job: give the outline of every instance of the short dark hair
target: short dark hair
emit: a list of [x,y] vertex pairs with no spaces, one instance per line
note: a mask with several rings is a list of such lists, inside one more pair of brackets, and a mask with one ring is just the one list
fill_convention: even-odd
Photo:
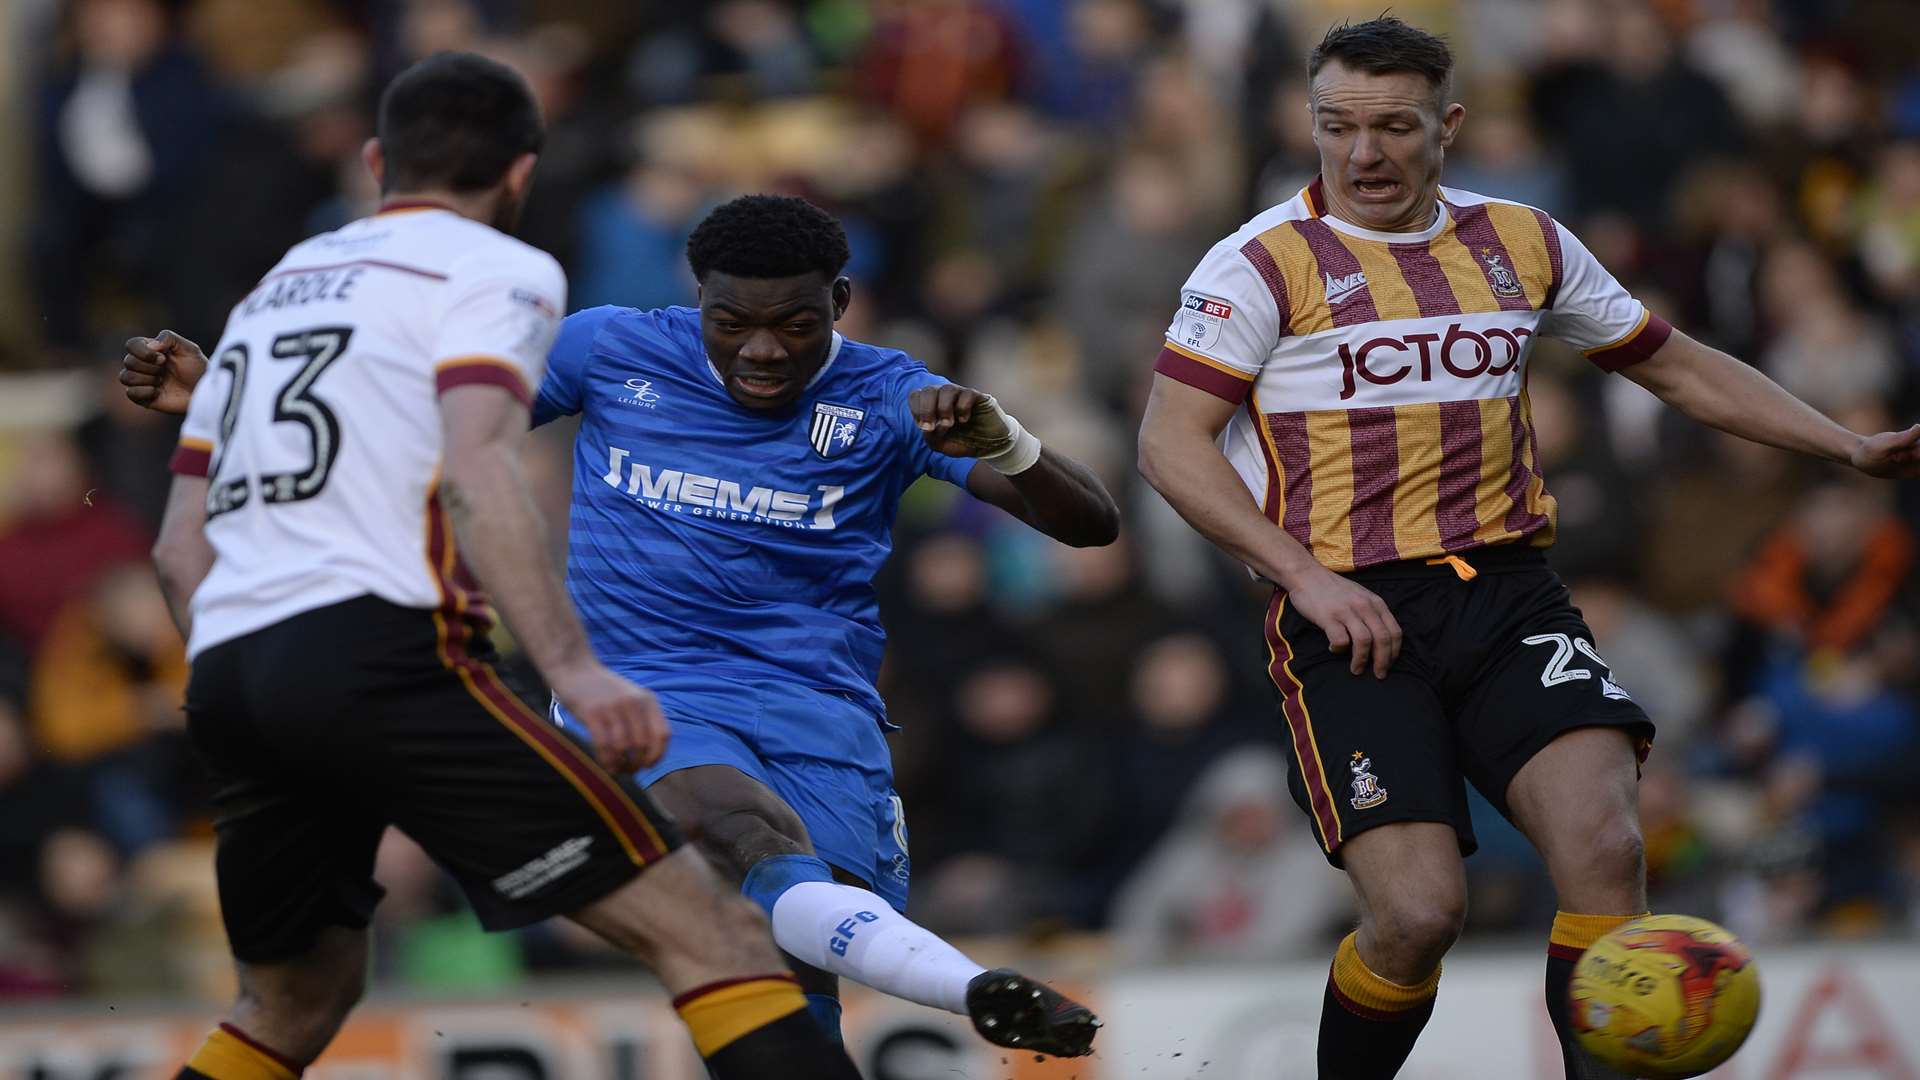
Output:
[[693,231],[687,243],[687,258],[696,280],[704,281],[713,270],[736,277],[763,279],[792,277],[816,271],[829,278],[838,277],[851,257],[845,230],[833,216],[803,198],[758,194],[741,196],[714,209]]
[[1314,78],[1326,63],[1337,60],[1347,67],[1370,74],[1414,73],[1426,79],[1438,95],[1445,96],[1450,84],[1454,58],[1443,39],[1410,25],[1396,17],[1384,15],[1361,23],[1347,22],[1331,28],[1311,53],[1308,62],[1309,79]]
[[473,54],[441,52],[422,60],[396,75],[380,99],[377,130],[386,164],[384,183],[386,190],[448,190],[461,193],[482,191],[500,182],[513,162],[523,154],[539,152],[545,131],[533,93],[521,76],[501,63]]

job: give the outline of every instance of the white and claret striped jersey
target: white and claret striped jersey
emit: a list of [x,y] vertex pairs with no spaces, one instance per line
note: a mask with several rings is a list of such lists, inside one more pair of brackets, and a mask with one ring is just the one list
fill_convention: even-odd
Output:
[[451,527],[435,496],[443,448],[438,393],[476,382],[503,387],[530,404],[567,301],[565,275],[553,257],[448,209],[395,204],[381,213],[296,245],[235,308],[190,403],[172,469],[209,479],[206,534],[217,555],[213,568],[193,596],[189,655],[309,610],[362,595],[484,623],[492,618],[455,552]]
[[1265,513],[1328,567],[1339,572],[1402,559],[1437,557],[1498,543],[1552,544],[1557,509],[1541,475],[1525,387],[1527,361],[1535,334],[1566,340],[1606,371],[1618,370],[1652,355],[1672,331],[1625,290],[1574,236],[1538,209],[1442,187],[1436,221],[1420,233],[1380,233],[1329,216],[1318,179],[1293,199],[1260,215],[1211,250],[1188,280],[1155,370],[1241,406],[1223,435],[1224,451]]

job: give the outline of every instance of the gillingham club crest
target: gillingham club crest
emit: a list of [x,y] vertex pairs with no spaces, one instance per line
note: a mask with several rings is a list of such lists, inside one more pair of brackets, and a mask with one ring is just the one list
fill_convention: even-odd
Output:
[[865,410],[823,402],[816,402],[810,428],[810,443],[822,458],[833,459],[847,452],[854,444],[861,429]]
[[1353,774],[1350,803],[1354,810],[1367,809],[1384,803],[1388,797],[1388,792],[1380,786],[1378,777],[1371,772],[1371,760],[1362,751],[1354,751],[1349,769]]

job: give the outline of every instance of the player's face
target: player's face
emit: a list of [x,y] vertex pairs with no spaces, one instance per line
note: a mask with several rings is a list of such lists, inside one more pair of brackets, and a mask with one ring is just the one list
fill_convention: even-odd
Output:
[[1445,152],[1458,132],[1466,110],[1456,102],[1442,107],[1426,78],[1414,73],[1372,74],[1353,70],[1336,61],[1326,64],[1315,77],[1310,92],[1310,107],[1326,196],[1334,215],[1359,226],[1384,231],[1416,231],[1431,223]]
[[714,271],[701,283],[700,300],[702,332],[707,354],[733,399],[746,408],[766,412],[791,406],[824,363],[831,348],[833,327],[850,299],[850,284],[846,278],[828,279],[817,273],[777,279],[740,278]]

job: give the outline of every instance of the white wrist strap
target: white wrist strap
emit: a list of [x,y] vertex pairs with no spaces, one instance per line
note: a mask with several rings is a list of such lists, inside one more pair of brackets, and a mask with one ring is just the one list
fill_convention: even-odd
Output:
[[993,455],[980,457],[992,468],[1004,475],[1015,475],[1025,471],[1037,463],[1043,446],[1038,437],[1027,431],[1015,417],[1001,410],[1011,437],[1008,448]]

